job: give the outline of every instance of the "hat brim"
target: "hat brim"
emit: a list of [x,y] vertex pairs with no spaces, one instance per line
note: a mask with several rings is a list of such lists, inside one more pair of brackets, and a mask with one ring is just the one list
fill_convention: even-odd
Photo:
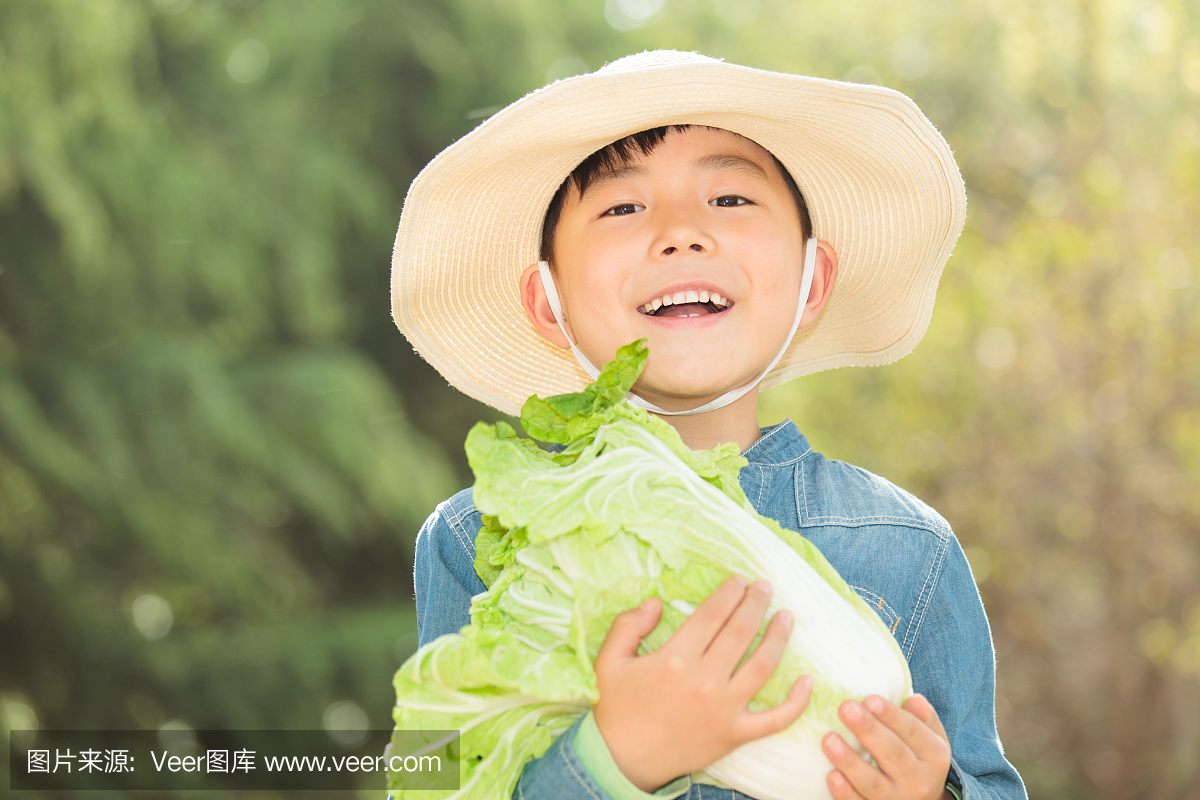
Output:
[[946,141],[907,96],[883,87],[776,73],[705,59],[699,62],[601,72],[558,81],[506,107],[436,157],[415,179],[406,198],[393,253],[392,292],[394,321],[417,351],[458,390],[505,413],[517,415],[526,397],[578,391],[590,380],[571,355],[542,338],[525,316],[517,284],[524,267],[537,261],[543,217],[557,187],[586,156],[631,133],[671,124],[694,124],[726,129],[757,142],[784,163],[808,201],[816,237],[829,242],[840,257],[837,283],[820,319],[798,331],[783,358],[761,384],[764,389],[825,368],[887,364],[909,352],[923,336],[931,317],[937,282],[965,221],[966,198],[961,175]]

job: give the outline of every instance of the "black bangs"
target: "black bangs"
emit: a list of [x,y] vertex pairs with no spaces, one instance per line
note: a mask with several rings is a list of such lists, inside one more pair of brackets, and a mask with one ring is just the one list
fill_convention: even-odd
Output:
[[669,131],[684,131],[691,125],[673,125],[648,129],[620,139],[591,154],[575,168],[559,187],[551,201],[544,219],[540,244],[540,258],[553,264],[553,238],[568,192],[573,188],[582,196],[588,186],[597,176],[629,165],[640,156],[648,155],[661,144]]
[[[539,257],[554,266],[553,239],[568,194],[573,188],[581,197],[586,191],[589,184],[599,176],[631,164],[640,157],[650,155],[663,141],[668,133],[685,131],[695,126],[684,124],[652,128],[624,137],[596,151],[583,160],[560,185],[550,203],[544,218],[540,240]],[[803,236],[807,240],[812,231],[810,214],[805,200],[791,174],[775,156],[770,154],[793,198],[800,218]]]

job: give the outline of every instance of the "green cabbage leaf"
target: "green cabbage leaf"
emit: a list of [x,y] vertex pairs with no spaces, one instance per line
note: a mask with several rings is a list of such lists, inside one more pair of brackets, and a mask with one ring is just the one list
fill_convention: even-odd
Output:
[[[476,478],[474,501],[486,521],[476,540],[476,571],[489,589],[473,599],[469,626],[424,645],[396,673],[396,729],[460,730],[461,740],[444,752],[459,763],[461,786],[455,798],[509,798],[525,763],[538,757],[598,699],[592,664],[615,616],[654,595],[663,599],[663,618],[642,644],[642,653],[659,648],[698,605],[731,574],[770,581],[774,590],[770,613],[790,609],[796,622],[780,666],[750,705],[756,711],[782,703],[797,677],[815,676],[811,705],[788,730],[745,745],[692,777],[766,800],[828,797],[824,777],[831,768],[820,749],[820,738],[833,729],[858,746],[837,718],[837,706],[847,698],[878,694],[899,703],[912,692],[908,666],[888,627],[805,538],[756,513],[738,483],[738,472],[747,463],[732,443],[705,451],[690,451],[669,424],[624,401],[648,356],[642,341],[621,348],[596,381],[580,393],[528,400],[521,415],[528,435],[561,447],[545,451],[504,423],[475,425],[465,447]],[[411,788],[409,774],[389,773],[390,788]]]

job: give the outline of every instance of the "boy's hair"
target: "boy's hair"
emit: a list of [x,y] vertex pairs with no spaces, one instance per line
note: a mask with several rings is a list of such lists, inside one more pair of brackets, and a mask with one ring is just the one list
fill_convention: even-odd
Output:
[[[590,183],[599,176],[622,167],[628,166],[639,156],[648,156],[664,140],[668,132],[681,132],[695,126],[682,124],[648,129],[622,138],[593,153],[583,160],[560,185],[550,203],[545,215],[542,227],[539,258],[554,266],[553,240],[559,219],[569,191],[574,188],[582,197]],[[790,173],[774,154],[770,154],[795,203],[801,224],[803,239],[807,240],[812,234],[812,223],[806,201]]]

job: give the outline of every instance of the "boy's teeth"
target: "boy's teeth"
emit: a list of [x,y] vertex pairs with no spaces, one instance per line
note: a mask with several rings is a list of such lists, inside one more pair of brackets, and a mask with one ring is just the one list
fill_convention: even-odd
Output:
[[710,303],[719,308],[724,308],[728,306],[728,300],[717,293],[704,290],[687,290],[664,295],[651,301],[640,307],[641,311],[647,314],[653,314],[663,307],[687,303]]

